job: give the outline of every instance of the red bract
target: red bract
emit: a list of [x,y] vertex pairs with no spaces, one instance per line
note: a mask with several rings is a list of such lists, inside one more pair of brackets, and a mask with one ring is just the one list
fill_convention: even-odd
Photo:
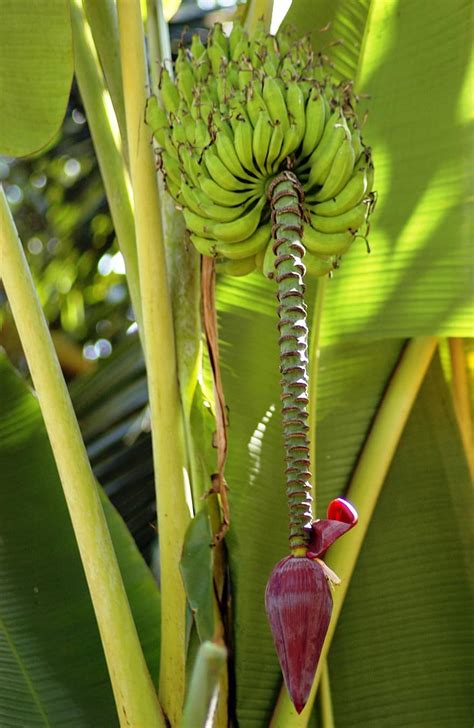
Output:
[[266,609],[276,649],[288,691],[298,713],[302,711],[309,695],[332,612],[332,597],[325,573],[321,564],[306,557],[289,556],[278,563],[273,570],[267,585],[265,597]]
[[341,498],[337,498],[329,504],[327,513],[329,518],[315,521],[311,524],[311,535],[308,547],[311,556],[320,557],[324,554],[334,541],[356,525],[358,519],[357,512],[353,506],[347,501]]
[[333,542],[357,523],[357,511],[348,501],[339,498],[332,501],[328,508],[328,518],[311,523],[311,535],[306,556],[288,556],[276,565],[268,581],[265,597],[266,610],[280,664],[288,691],[298,713],[302,711],[307,701],[314,678],[332,612],[332,599],[328,579],[337,584],[339,578],[319,559]]
[[350,524],[352,526],[356,525],[358,518],[357,512],[353,505],[348,501],[342,498],[337,498],[330,502],[327,511],[327,519],[334,520]]

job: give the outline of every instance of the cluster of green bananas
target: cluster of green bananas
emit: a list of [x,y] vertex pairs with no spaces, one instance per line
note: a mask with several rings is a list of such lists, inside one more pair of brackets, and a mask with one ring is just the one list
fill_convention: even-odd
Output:
[[306,251],[305,264],[310,274],[325,275],[337,266],[340,257],[350,246],[360,228],[366,225],[372,202],[373,167],[369,148],[364,146],[355,110],[355,98],[349,83],[335,83],[323,56],[314,54],[308,39],[293,40],[286,32],[271,37],[261,25],[250,41],[241,24],[235,23],[228,38],[220,25],[215,25],[205,46],[198,35],[193,36],[190,48],[180,47],[174,66],[174,80],[166,68],[161,71],[159,100],[153,97],[148,102],[147,117],[159,149],[159,158],[168,191],[182,209],[192,242],[202,254],[216,257],[218,270],[235,275],[244,275],[257,267],[271,278],[273,272],[272,228],[267,188],[280,171],[291,168],[305,190],[303,240]]

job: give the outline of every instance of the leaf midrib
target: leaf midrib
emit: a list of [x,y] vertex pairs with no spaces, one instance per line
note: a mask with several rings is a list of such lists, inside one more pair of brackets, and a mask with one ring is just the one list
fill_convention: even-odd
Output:
[[0,614],[0,628],[4,634],[13,656],[28,688],[33,701],[37,708],[39,714],[43,720],[43,724],[49,728],[53,728],[44,710],[37,692],[21,657],[9,632],[4,621]]

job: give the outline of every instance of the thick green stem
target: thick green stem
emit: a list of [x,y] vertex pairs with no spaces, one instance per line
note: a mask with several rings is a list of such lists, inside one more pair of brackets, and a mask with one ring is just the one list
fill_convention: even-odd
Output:
[[219,687],[220,677],[225,666],[227,657],[227,651],[224,646],[205,640],[200,647],[196,659],[181,722],[181,728],[197,728],[198,726],[215,725],[214,719]]
[[471,475],[474,479],[474,464],[473,431],[472,426],[468,374],[463,340],[460,338],[448,338],[452,376],[452,391],[455,411],[465,452]]
[[145,123],[146,91],[148,80],[140,3],[121,0],[117,2],[130,167],[135,209],[135,222],[141,290],[147,375],[150,404],[160,546],[160,571],[162,592],[161,651],[159,698],[171,725],[178,725],[181,716],[185,689],[186,597],[179,570],[184,537],[190,516],[186,495],[186,463],[182,413],[178,384],[175,341],[157,183],[150,130]]
[[275,277],[277,284],[279,327],[282,415],[286,470],[286,484],[290,521],[290,546],[294,555],[304,555],[308,537],[308,528],[312,522],[309,448],[308,435],[308,405],[307,346],[308,330],[306,322],[306,306],[304,300],[304,280],[305,268],[302,262],[304,248],[301,242],[303,218],[302,201],[303,192],[299,181],[292,172],[284,171],[274,179],[268,190],[272,214],[275,261]]
[[322,728],[335,728],[334,714],[333,712],[331,692],[330,687],[328,666],[326,661],[321,671],[320,690],[321,727]]

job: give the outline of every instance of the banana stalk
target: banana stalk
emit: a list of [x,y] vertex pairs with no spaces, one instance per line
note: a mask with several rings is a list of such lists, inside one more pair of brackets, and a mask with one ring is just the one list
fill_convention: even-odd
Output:
[[284,171],[273,180],[268,190],[273,224],[272,230],[275,274],[277,290],[280,339],[279,337],[283,431],[286,466],[286,488],[290,518],[290,548],[294,556],[305,554],[308,541],[308,528],[312,521],[309,448],[308,433],[308,409],[307,342],[306,305],[304,301],[304,280],[305,268],[302,262],[304,248],[301,242],[303,231],[303,191],[297,178],[292,172]]

